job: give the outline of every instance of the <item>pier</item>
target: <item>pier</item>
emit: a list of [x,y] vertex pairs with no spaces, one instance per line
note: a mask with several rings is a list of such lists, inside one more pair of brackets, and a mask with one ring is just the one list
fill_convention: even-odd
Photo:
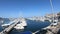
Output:
[[7,34],[13,29],[11,28],[15,28],[14,27],[19,21],[19,19],[15,19],[17,20],[14,20],[14,24],[13,24],[6,28],[1,32],[0,33],[1,34]]
[[[14,28],[19,29],[24,29],[24,25],[25,26],[27,26],[26,20],[23,18],[20,18],[16,19],[14,21],[10,22],[9,26],[7,25],[9,27],[5,28],[1,33],[0,31],[0,34],[7,34]],[[19,24],[19,22],[20,22],[20,23]],[[3,26],[4,26],[4,25],[3,24]],[[23,27],[23,28],[22,28],[22,27]]]
[[60,29],[60,22],[58,22],[57,25],[53,26],[55,25],[49,25],[49,26],[42,29],[47,30],[46,34],[58,34],[58,33]]

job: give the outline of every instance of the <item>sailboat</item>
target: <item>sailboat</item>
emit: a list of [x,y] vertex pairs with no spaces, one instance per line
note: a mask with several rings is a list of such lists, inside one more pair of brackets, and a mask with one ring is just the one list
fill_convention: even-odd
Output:
[[[43,30],[50,29],[52,25],[53,26],[59,25],[58,24],[58,19],[55,19],[55,17],[53,9],[52,0],[50,0],[51,7],[52,13],[53,11],[53,15],[52,18],[53,16],[52,23],[50,25],[42,29],[45,29]],[[57,14],[56,13],[56,15],[57,15]]]
[[[55,19],[55,17],[53,7],[52,0],[50,0],[51,10],[53,13],[53,17],[52,24],[50,24],[54,26],[58,24],[57,21],[58,23],[58,19]],[[57,14],[56,13],[56,15],[57,15]]]

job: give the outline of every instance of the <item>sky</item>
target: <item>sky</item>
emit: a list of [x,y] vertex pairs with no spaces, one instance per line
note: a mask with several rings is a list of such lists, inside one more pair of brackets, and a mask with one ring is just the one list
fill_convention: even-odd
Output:
[[[28,17],[39,16],[45,16],[43,15],[52,13],[50,4],[50,0],[0,0],[0,17],[6,17],[7,18],[12,17],[16,18],[17,17],[22,17],[20,16],[24,17]],[[60,0],[52,0],[53,8],[54,13],[60,12]]]

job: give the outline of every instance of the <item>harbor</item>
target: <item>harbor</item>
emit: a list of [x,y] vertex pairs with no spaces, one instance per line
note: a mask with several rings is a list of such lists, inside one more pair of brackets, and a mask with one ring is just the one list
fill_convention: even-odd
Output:
[[[55,23],[52,22],[52,16],[50,16],[50,20],[49,19],[48,16],[46,16],[44,17],[44,21],[40,20],[42,18],[38,19],[38,17],[35,17],[35,18],[17,18],[17,19],[13,20],[9,23],[8,24],[3,24],[1,25],[3,27],[3,30],[0,32],[0,34],[7,34],[11,32],[11,34],[13,34],[12,32],[14,32],[14,34],[16,33],[14,32],[16,30],[17,32],[25,32],[25,31],[28,31],[31,32],[33,34],[33,33],[36,33],[39,32],[41,30],[43,31],[43,30],[47,30],[47,34],[49,33],[51,34],[49,30],[53,30],[51,32],[53,31],[54,33],[57,33],[60,28],[59,25],[60,22],[59,22],[59,19],[57,19],[57,21],[55,20]],[[54,17],[55,19],[60,17],[58,13],[57,16]],[[41,26],[43,26],[41,27]],[[11,31],[13,31],[11,32]],[[37,18],[37,19],[36,19]],[[51,21],[50,20],[51,20]],[[51,23],[52,22],[52,23]],[[38,28],[38,29],[37,29]],[[14,30],[14,31],[13,30]],[[57,31],[56,31],[57,30]],[[41,33],[41,32],[40,33]]]
[[1,0],[0,1],[0,34],[60,34],[60,4],[59,6],[60,0],[3,0],[5,1]]

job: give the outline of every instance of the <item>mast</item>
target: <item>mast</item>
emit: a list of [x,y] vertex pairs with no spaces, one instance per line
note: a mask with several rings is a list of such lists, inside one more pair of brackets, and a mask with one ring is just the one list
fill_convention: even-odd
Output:
[[51,10],[53,14],[53,24],[54,22],[54,12],[53,7],[52,0],[50,0]]

